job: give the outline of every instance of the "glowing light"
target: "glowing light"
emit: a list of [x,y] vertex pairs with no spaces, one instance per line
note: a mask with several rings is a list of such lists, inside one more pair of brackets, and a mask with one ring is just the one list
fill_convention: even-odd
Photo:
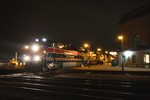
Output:
[[33,60],[36,61],[40,61],[40,56],[36,55],[37,56],[34,56]]
[[46,53],[45,49],[43,52],[44,53]]
[[144,54],[144,61],[145,63],[149,63],[150,62],[149,59],[149,57],[150,59],[149,54]]
[[32,50],[35,52],[37,52],[39,50],[39,46],[35,44],[32,46]]
[[109,54],[116,56],[117,54],[117,52],[109,52]]
[[101,51],[101,48],[97,48],[97,51]]
[[60,49],[64,47],[64,45],[60,45],[58,46]]
[[30,60],[30,56],[24,56],[24,61],[29,61]]
[[39,39],[35,39],[36,42],[39,42]]
[[106,55],[108,52],[109,51],[105,51]]
[[86,43],[84,45],[85,48],[90,47],[90,45]]
[[21,66],[24,64],[22,63],[18,64]]
[[96,56],[96,54],[92,54],[92,56]]
[[126,57],[131,57],[133,53],[133,51],[125,51],[124,54]]
[[29,46],[27,45],[26,44],[25,49],[29,49]]
[[123,40],[123,36],[118,36],[119,41],[120,40]]
[[43,38],[42,41],[45,42],[47,41],[46,38]]

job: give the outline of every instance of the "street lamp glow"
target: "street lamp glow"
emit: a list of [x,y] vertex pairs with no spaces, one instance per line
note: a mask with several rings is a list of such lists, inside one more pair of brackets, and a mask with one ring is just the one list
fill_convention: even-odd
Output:
[[97,51],[101,51],[101,48],[97,48]]
[[29,46],[27,45],[26,44],[25,49],[29,49]]
[[105,51],[106,54],[108,54],[108,51]]
[[87,44],[84,44],[85,49],[86,48],[90,47],[89,44],[85,43]]
[[119,35],[121,36],[118,36],[118,39],[121,40],[121,48],[122,54],[121,52],[122,64],[122,71],[124,71],[125,62],[123,61],[124,57],[123,50],[123,36]]
[[123,36],[119,35],[121,36],[118,36],[119,41],[120,40],[123,40]]
[[121,49],[123,49],[123,38],[125,38],[121,35],[117,37],[119,38],[117,39],[121,40]]
[[90,55],[91,55],[90,52],[90,45],[86,43],[85,42],[84,47],[87,48],[87,54],[88,58],[87,56],[88,63],[89,62],[91,58]]

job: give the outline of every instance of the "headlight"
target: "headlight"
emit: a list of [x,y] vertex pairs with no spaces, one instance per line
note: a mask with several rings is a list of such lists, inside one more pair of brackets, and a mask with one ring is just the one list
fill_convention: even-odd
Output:
[[39,50],[39,46],[35,44],[32,46],[32,51],[37,52]]
[[36,61],[40,61],[40,59],[41,61],[40,56],[36,55],[37,56],[34,56],[33,60]]
[[30,56],[24,56],[24,61],[30,61]]

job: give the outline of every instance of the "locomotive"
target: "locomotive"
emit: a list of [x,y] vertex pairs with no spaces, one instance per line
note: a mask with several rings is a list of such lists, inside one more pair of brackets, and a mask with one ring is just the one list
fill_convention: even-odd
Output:
[[48,43],[47,44],[45,40],[45,43],[40,43],[39,41],[35,43],[34,43],[28,51],[28,53],[26,50],[24,57],[25,66],[25,70],[28,72],[31,71],[29,72],[38,71],[44,71],[48,72],[60,69],[61,68],[71,67],[82,66],[84,61],[81,55],[78,51],[73,50],[63,49],[63,45],[56,46],[56,43],[49,43],[50,44],[52,45],[48,45]]

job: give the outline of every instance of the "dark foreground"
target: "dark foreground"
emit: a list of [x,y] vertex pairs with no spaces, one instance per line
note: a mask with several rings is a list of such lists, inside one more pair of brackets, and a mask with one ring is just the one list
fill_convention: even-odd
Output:
[[[73,68],[69,69],[64,69],[50,73],[28,73],[23,71],[25,70],[21,69],[11,70],[5,69],[5,73],[1,70],[4,74],[0,76],[0,96],[1,100],[11,100],[9,99],[19,100],[23,99],[24,100],[74,100],[135,100],[133,99],[142,100],[149,100],[150,96],[150,78],[149,74],[139,74],[139,70],[137,74],[130,74],[134,72],[133,71],[131,72],[127,71],[127,73],[118,71],[108,71],[100,70],[102,71],[94,70],[89,70],[89,68]],[[142,73],[144,73],[143,70]]]

